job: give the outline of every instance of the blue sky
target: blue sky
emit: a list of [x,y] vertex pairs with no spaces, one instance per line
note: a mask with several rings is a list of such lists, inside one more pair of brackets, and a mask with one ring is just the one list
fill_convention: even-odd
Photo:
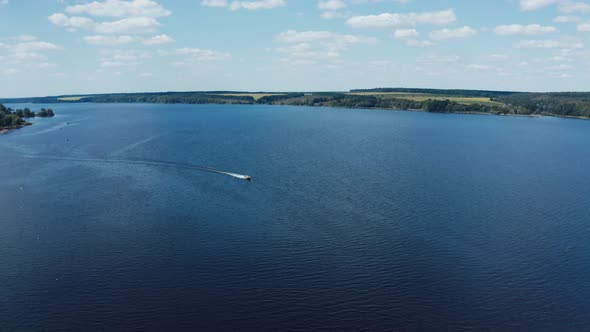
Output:
[[205,90],[290,91],[338,91],[356,88],[385,87],[417,87],[549,91],[590,90],[590,2],[570,0],[245,0],[0,0],[0,97],[8,97],[117,92]]

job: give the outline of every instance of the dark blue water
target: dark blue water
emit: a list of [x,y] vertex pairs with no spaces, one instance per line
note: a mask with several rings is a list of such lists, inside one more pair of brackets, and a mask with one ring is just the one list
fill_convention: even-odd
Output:
[[[0,330],[319,330],[587,330],[590,322],[590,121],[559,119],[427,114],[423,113],[258,106],[124,105],[77,104],[52,106],[59,114],[53,119],[36,119],[34,125],[0,137]],[[204,166],[254,177],[251,183],[221,174],[203,172],[193,166]]]

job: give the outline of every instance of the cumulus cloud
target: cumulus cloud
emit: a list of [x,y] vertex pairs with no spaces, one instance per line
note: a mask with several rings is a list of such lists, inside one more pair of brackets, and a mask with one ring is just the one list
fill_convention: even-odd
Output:
[[396,29],[393,34],[394,38],[405,42],[407,46],[416,47],[421,47],[430,46],[434,44],[430,41],[424,40],[419,40],[420,34],[416,29]]
[[466,66],[467,71],[468,70],[476,70],[474,71],[488,70],[492,68],[488,65],[480,64],[470,64]]
[[353,16],[346,22],[351,26],[357,28],[364,28],[371,27],[382,28],[391,27],[414,26],[423,24],[438,25],[447,25],[456,21],[456,15],[452,9],[447,9],[447,10],[431,12],[409,13],[384,13],[376,15],[360,16]]
[[[168,16],[172,13],[153,0],[132,0],[128,1],[118,0],[106,0],[101,2],[95,1],[88,3],[69,6],[65,8],[65,13],[56,13],[48,17],[49,21],[56,25],[64,27],[71,31],[80,29],[89,30],[102,34],[136,34],[151,33],[158,29],[161,25],[156,18],[164,16]],[[119,19],[112,21],[96,21],[100,17],[111,17]]]
[[499,35],[534,35],[559,32],[556,28],[551,26],[545,26],[538,24],[520,25],[522,24],[514,24],[510,25],[503,25],[497,26],[494,30],[495,33]]
[[476,30],[468,26],[463,27],[454,29],[449,29],[447,28],[431,32],[429,35],[432,40],[441,40],[454,39],[465,38],[470,37],[476,34],[478,32]]
[[172,13],[153,0],[134,0],[130,1],[116,0],[107,0],[103,2],[94,1],[86,4],[80,4],[66,7],[65,11],[70,14],[78,15],[83,14],[100,17],[157,17],[168,16]]
[[323,40],[331,38],[334,35],[330,32],[326,31],[304,31],[288,30],[288,31],[280,33],[277,38],[280,42],[294,43],[311,42],[319,40]]
[[245,9],[249,10],[268,9],[272,9],[286,6],[286,0],[267,0],[245,1],[240,1],[236,0],[232,1],[224,0],[202,0],[200,5],[207,7],[225,7],[234,10]]
[[566,38],[562,39],[552,39],[530,40],[523,40],[518,43],[516,47],[523,48],[528,48],[551,49],[559,48],[566,49],[574,49],[583,48],[584,44],[579,40],[575,38]]
[[356,44],[369,43],[377,42],[375,38],[356,35],[344,35],[326,31],[303,31],[289,30],[278,34],[277,41],[290,45],[276,49],[283,57],[281,60],[286,63],[304,65],[315,64],[321,61],[327,61],[332,65],[341,62],[342,52]]
[[532,11],[541,9],[549,6],[556,5],[558,6],[559,11],[566,13],[583,13],[590,12],[590,4],[583,2],[578,2],[570,0],[520,0],[520,4],[521,10],[526,11]]
[[521,10],[526,11],[531,11],[536,10],[552,5],[559,3],[562,0],[520,0],[520,4]]
[[148,39],[143,42],[146,45],[159,45],[164,44],[171,43],[175,42],[175,40],[169,36],[165,34],[161,34]]
[[95,26],[94,30],[99,33],[112,34],[136,34],[149,33],[154,31],[162,25],[155,19],[150,17],[131,17],[129,18],[125,18],[117,21],[100,23]]
[[198,61],[198,62],[211,61],[216,61],[226,59],[230,57],[230,53],[216,51],[208,49],[192,48],[179,48],[174,51],[175,55],[183,56],[191,62]]
[[425,47],[434,45],[434,43],[428,40],[409,39],[406,42],[407,45],[413,47]]
[[86,36],[83,38],[86,43],[94,45],[109,46],[113,46],[124,45],[133,43],[137,42],[141,42],[145,45],[159,45],[174,42],[174,39],[167,35],[161,34],[145,39],[129,35],[114,36],[110,35],[100,35]]
[[341,0],[326,0],[324,1],[319,1],[318,6],[318,8],[323,10],[334,11],[342,9],[346,7],[347,6],[345,2]]
[[228,7],[229,5],[229,4],[228,0],[202,0],[201,3],[202,6],[209,7]]
[[589,4],[582,2],[573,2],[567,1],[560,5],[559,8],[560,11],[566,13],[586,13],[590,12],[590,4]]
[[396,29],[394,33],[394,38],[403,40],[416,38],[420,36],[419,32],[415,29]]
[[553,22],[558,23],[575,23],[580,21],[581,19],[580,17],[576,16],[560,15],[562,16],[558,16],[553,19]]
[[4,44],[0,43],[0,49],[6,49],[6,56],[0,56],[0,61],[6,65],[17,66],[21,65],[30,68],[44,69],[55,66],[54,64],[47,62],[48,57],[45,53],[49,52],[61,50],[61,47],[53,43],[37,40],[37,38],[32,36],[16,36],[9,39],[19,41],[15,44]]
[[101,22],[97,22],[89,18],[83,17],[70,17],[62,13],[58,13],[49,16],[49,21],[54,24],[74,30],[81,29],[92,30],[98,33],[105,34],[140,34],[153,32],[158,29],[161,25],[157,20],[151,17],[133,17],[125,18],[115,21]]
[[111,46],[127,44],[132,43],[136,40],[134,37],[127,35],[117,36],[113,36],[96,35],[92,36],[87,36],[83,38],[86,43],[94,45],[100,45]]
[[21,43],[14,45],[12,49],[13,51],[18,53],[42,51],[49,50],[57,50],[61,48],[52,43],[41,41],[33,41],[31,42],[27,42]]
[[75,16],[70,17],[62,13],[57,13],[48,17],[49,21],[54,24],[60,26],[73,29],[77,29],[81,28],[86,29],[91,29],[97,24],[93,20],[85,17],[81,17]]
[[116,54],[111,56],[103,58],[101,61],[101,67],[125,67],[136,66],[140,64],[140,59],[137,55],[127,54]]
[[147,52],[128,50],[127,51],[116,49],[112,50],[110,49],[102,51],[102,55],[100,59],[100,67],[107,69],[107,68],[111,68],[119,70],[126,68],[134,68],[140,66],[146,60],[152,58],[151,54]]

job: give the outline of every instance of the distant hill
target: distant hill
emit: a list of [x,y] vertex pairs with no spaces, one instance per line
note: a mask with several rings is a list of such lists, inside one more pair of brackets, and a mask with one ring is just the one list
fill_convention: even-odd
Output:
[[411,93],[430,94],[439,95],[456,96],[489,97],[505,96],[507,95],[520,94],[523,92],[499,91],[477,90],[451,89],[434,89],[412,88],[375,88],[373,89],[356,89],[349,91],[352,92],[391,93],[393,92],[402,93]]
[[478,113],[567,116],[571,117],[590,118],[590,92],[567,92],[541,93],[454,89],[387,88],[376,88],[374,89],[357,89],[346,92],[310,92],[306,93],[217,91],[169,92],[94,94],[4,99],[0,99],[0,103],[79,103],[84,102],[107,103],[218,104],[261,104],[317,106],[359,108],[410,109],[446,113]]

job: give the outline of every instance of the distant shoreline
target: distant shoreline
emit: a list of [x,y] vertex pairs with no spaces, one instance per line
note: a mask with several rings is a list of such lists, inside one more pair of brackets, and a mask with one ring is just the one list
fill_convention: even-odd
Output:
[[220,104],[277,105],[328,107],[359,109],[368,109],[418,111],[435,113],[478,114],[529,116],[547,116],[590,120],[590,92],[562,92],[540,93],[474,90],[450,90],[399,88],[378,88],[376,89],[352,90],[345,92],[252,92],[218,91],[170,92],[97,94],[69,95],[46,97],[0,99],[0,102],[11,103],[96,103],[139,103],[162,104]]
[[[560,115],[548,114],[497,114],[481,112],[449,112],[447,113],[437,113],[440,114],[446,114],[453,115],[451,114],[462,115],[478,115],[506,117],[521,117],[542,118],[549,117],[570,119],[579,120],[590,120],[590,117],[581,117]],[[366,110],[375,110],[386,111],[405,112],[428,113],[434,113],[421,109],[412,109],[390,108],[378,108],[356,107],[334,106],[322,106],[300,105],[265,105],[268,106],[279,106],[302,107],[307,107],[311,108],[315,107],[322,108],[339,108],[343,109]],[[216,104],[207,104],[210,105],[218,105]],[[101,102],[96,104],[102,104]],[[191,105],[190,103],[185,105]]]
[[27,127],[32,125],[32,123],[27,123],[27,124],[19,126],[13,127],[4,127],[0,128],[0,134],[6,134],[13,131]]
[[[352,107],[342,106],[312,105],[271,104],[231,104],[209,103],[202,103],[198,104],[188,103],[174,103],[165,105],[234,105],[269,106],[303,107],[310,108],[335,108],[361,110],[375,110],[386,111],[407,112],[430,113],[436,113],[421,109],[386,108],[372,107]],[[555,114],[497,114],[482,112],[439,112],[438,114],[476,115],[497,116],[540,118],[551,117],[578,120],[590,120],[590,117],[561,115]],[[152,104],[164,105],[163,103],[143,102],[79,102],[68,102],[71,103],[82,103],[105,104]],[[0,129],[0,134],[6,134],[10,132],[31,125],[29,124],[14,128],[6,128]]]

